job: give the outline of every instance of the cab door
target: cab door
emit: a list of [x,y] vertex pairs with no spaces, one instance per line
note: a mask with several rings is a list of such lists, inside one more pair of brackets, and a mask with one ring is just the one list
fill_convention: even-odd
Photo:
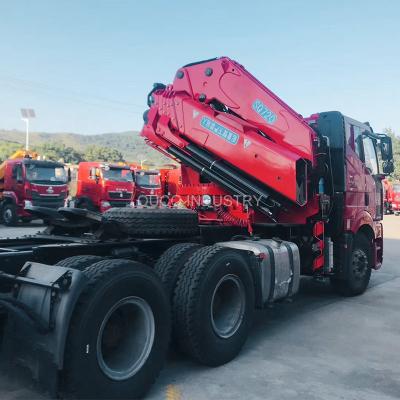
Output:
[[382,218],[383,210],[382,185],[381,178],[379,174],[379,167],[376,149],[376,144],[375,140],[363,133],[362,137],[364,158],[364,169],[365,191],[365,210],[368,211],[374,220],[379,220]]
[[13,166],[12,171],[12,190],[15,194],[17,198],[18,204],[21,205],[25,196],[24,195],[24,185],[23,168],[21,163],[18,163]]
[[359,210],[363,208],[364,206],[365,181],[363,172],[364,168],[363,163],[363,155],[362,144],[361,129],[357,126],[352,124],[346,125],[346,167],[347,171],[346,178],[346,206],[348,210],[348,218],[355,218]]

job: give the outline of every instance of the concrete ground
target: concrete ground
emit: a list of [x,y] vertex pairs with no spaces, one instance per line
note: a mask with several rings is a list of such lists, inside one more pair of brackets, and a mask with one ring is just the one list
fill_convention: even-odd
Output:
[[[343,298],[334,294],[327,285],[307,279],[302,279],[301,292],[293,303],[280,304],[271,309],[258,312],[252,332],[242,352],[232,363],[216,368],[202,367],[181,356],[172,353],[158,380],[148,395],[148,399],[221,399],[334,400],[339,399],[352,400],[379,400],[400,399],[400,217],[386,216],[385,221],[385,258],[383,268],[373,274],[369,290],[364,295],[353,298]],[[47,399],[46,395],[39,393],[27,376],[11,380],[2,376],[0,380],[0,400]],[[33,233],[37,228],[22,228],[12,231],[0,227],[0,236],[23,233]]]

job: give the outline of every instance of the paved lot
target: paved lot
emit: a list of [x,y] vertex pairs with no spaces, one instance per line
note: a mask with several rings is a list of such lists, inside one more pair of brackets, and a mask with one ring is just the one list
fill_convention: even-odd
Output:
[[[149,394],[148,399],[165,399],[167,388],[181,394],[174,399],[283,399],[326,400],[341,399],[352,400],[384,400],[400,398],[400,217],[388,216],[385,220],[385,259],[383,268],[373,274],[370,289],[362,296],[355,298],[341,298],[332,293],[326,285],[306,279],[302,281],[301,293],[293,304],[285,303],[258,313],[251,336],[242,352],[236,360],[224,366],[212,369],[199,366],[175,354],[171,354],[162,374]],[[47,398],[36,391],[29,379],[23,377],[13,381],[0,376],[0,400],[43,399]],[[0,227],[0,236],[34,232],[38,227],[17,229],[12,232]]]
[[4,227],[6,226],[0,224],[0,238],[9,237],[11,238],[21,236],[28,235],[32,235],[44,229],[44,225],[42,224],[40,220],[39,220],[26,224],[20,224],[16,227]]

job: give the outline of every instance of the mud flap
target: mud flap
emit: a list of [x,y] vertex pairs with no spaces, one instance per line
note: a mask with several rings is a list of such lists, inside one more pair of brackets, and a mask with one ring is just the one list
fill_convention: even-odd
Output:
[[86,285],[87,279],[82,272],[67,268],[36,263],[26,263],[17,276],[0,273],[0,281],[11,281],[13,289],[11,293],[0,296],[0,306],[7,311],[7,321],[4,330],[1,359],[2,366],[6,371],[16,364],[30,370],[34,379],[52,396],[56,396],[58,389],[58,376],[63,367],[65,343],[68,332],[70,320],[76,303],[83,289]]
[[334,252],[334,274],[336,278],[343,279],[347,279],[350,266],[351,262],[351,256],[353,247],[354,237],[354,233],[345,232],[334,244],[333,250]]

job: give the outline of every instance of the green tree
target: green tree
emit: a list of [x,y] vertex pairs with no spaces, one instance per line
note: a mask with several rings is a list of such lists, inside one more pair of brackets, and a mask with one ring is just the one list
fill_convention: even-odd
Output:
[[393,156],[394,160],[395,170],[392,176],[395,180],[400,180],[400,138],[397,136],[392,128],[385,128],[383,132],[392,138],[393,152]]
[[46,143],[35,147],[35,151],[39,152],[39,155],[43,156],[47,159],[69,163],[76,164],[83,160],[83,155],[79,152],[71,147],[68,147],[63,144],[59,144],[55,142]]
[[22,145],[18,143],[10,142],[4,141],[6,142],[0,142],[0,163],[7,159],[17,150],[21,149]]
[[121,152],[113,148],[103,147],[95,145],[91,145],[86,148],[83,158],[87,161],[93,161],[112,162],[116,162],[125,161]]

